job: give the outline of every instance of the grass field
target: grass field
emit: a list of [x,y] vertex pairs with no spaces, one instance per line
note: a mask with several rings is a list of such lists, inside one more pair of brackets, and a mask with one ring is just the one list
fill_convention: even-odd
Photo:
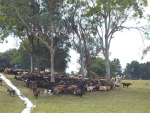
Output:
[[[31,113],[149,113],[150,111],[150,106],[149,108],[150,102],[150,85],[143,85],[144,83],[148,83],[150,84],[150,80],[123,80],[123,82],[129,82],[133,84],[127,88],[128,87],[123,88],[122,85],[119,91],[114,90],[110,90],[109,92],[102,91],[98,92],[98,91],[93,92],[89,92],[81,98],[80,97],[76,97],[70,94],[68,95],[61,94],[59,95],[55,95],[51,96],[47,95],[44,97],[43,93],[43,89],[41,89],[41,93],[37,100],[35,99],[32,92],[28,87],[24,86],[24,85],[23,81],[16,81],[12,75],[5,75],[6,77],[10,79],[15,86],[21,91],[24,96],[31,100],[34,105],[36,105],[36,107],[31,110]],[[11,98],[7,92],[7,90],[8,86],[3,82],[3,84],[0,88],[0,113],[12,113],[10,112],[17,113],[21,113],[25,106],[18,96],[11,96]]]

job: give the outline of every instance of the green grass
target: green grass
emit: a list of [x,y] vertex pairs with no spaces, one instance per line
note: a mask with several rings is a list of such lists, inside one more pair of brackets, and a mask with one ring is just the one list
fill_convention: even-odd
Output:
[[[100,91],[101,92],[96,91],[91,93],[91,92],[86,93],[82,98],[78,97],[76,97],[70,94],[68,95],[60,94],[62,95],[55,95],[51,96],[47,95],[44,97],[43,93],[43,89],[41,89],[41,93],[38,98],[39,99],[35,99],[32,92],[29,88],[24,85],[23,81],[16,81],[16,80],[12,78],[15,76],[10,75],[6,75],[6,77],[10,79],[20,90],[25,97],[29,98],[36,107],[31,110],[31,113],[102,113],[146,113],[150,112],[150,106],[149,108],[150,102],[150,86],[148,85],[142,85],[145,83],[149,83],[150,85],[150,80],[125,80],[122,82],[129,82],[133,84],[127,88],[128,87],[123,88],[122,85],[119,91],[113,90],[108,91],[110,92]],[[23,110],[24,106],[22,101],[17,96],[13,97],[11,97],[7,94],[6,89],[4,86],[0,86],[0,113],[2,111],[6,113],[10,113],[14,105],[16,110],[15,113],[19,113]],[[3,104],[6,102],[8,104]]]

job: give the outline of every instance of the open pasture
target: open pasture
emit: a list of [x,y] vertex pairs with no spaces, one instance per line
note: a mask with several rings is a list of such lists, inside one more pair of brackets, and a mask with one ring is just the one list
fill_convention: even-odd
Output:
[[[54,95],[50,96],[48,95],[44,96],[43,91],[43,89],[40,89],[41,93],[38,97],[38,99],[35,99],[32,90],[25,86],[23,82],[24,81],[17,81],[15,80],[13,75],[6,75],[6,77],[10,79],[15,86],[20,90],[25,97],[29,98],[36,107],[31,110],[31,113],[101,113],[99,112],[108,113],[121,113],[119,112],[126,113],[148,113],[150,110],[149,106],[150,104],[150,85],[143,85],[143,84],[148,83],[150,84],[150,80],[123,80],[123,82],[128,82],[133,84],[128,87],[123,88],[122,84],[121,87],[119,91],[114,90],[116,89],[111,90],[108,92],[103,91],[85,92],[86,96],[84,94],[82,98],[78,97],[73,96],[75,95],[69,94],[68,95],[62,94]],[[14,112],[15,108],[16,112],[14,113],[19,113],[23,110],[25,106],[22,101],[18,99],[20,98],[16,96],[11,98],[7,92],[6,86],[5,88],[3,83],[3,85],[4,86],[0,86],[0,111],[3,110],[3,112],[7,113]],[[14,105],[16,107],[12,109],[11,109]]]

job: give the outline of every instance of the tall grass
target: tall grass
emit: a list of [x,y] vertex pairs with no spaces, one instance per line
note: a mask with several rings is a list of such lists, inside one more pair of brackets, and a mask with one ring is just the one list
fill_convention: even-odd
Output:
[[[44,96],[43,93],[43,89],[41,89],[41,93],[37,99],[34,98],[32,90],[30,89],[24,85],[23,81],[16,81],[16,80],[12,78],[15,76],[10,75],[6,75],[6,77],[10,79],[20,90],[25,97],[29,98],[29,100],[31,100],[33,104],[36,104],[36,107],[31,110],[31,113],[102,113],[149,113],[150,109],[149,104],[150,106],[150,86],[148,85],[142,85],[145,83],[149,83],[150,85],[150,80],[125,80],[122,82],[129,82],[133,84],[127,88],[126,86],[124,89],[122,85],[120,89],[121,90],[117,91],[115,89],[111,90],[108,92],[102,91],[98,92],[100,91],[89,92],[81,98],[79,97],[75,97],[74,95],[70,94],[67,95],[61,94],[50,96],[48,95]],[[19,110],[14,112],[16,113],[20,113],[20,111],[22,111],[24,106],[22,105],[23,103],[17,96],[13,97],[10,97],[6,92],[6,88],[5,90],[4,86],[0,86],[0,101],[1,103],[2,101],[8,103],[5,105],[4,103],[0,104],[0,113],[2,108],[5,113],[10,113],[12,109],[9,109],[13,106],[19,105],[19,108],[14,108]],[[1,100],[4,96],[5,98]],[[12,102],[7,102],[10,101]]]

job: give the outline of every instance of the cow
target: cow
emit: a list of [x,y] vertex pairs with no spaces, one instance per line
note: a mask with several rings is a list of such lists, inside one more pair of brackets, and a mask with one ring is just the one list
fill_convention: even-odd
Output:
[[121,83],[115,83],[115,90],[119,90]]
[[2,85],[2,79],[0,77],[0,85]]
[[49,94],[51,97],[53,93],[52,94],[52,90],[50,90],[44,89],[44,96],[47,94]]
[[109,85],[107,86],[99,86],[99,91],[102,90],[106,91],[105,92],[111,89],[111,86]]
[[81,96],[86,94],[80,89],[75,89],[74,92],[75,97],[76,96],[80,96],[81,99],[83,97]]
[[88,86],[86,83],[87,92],[91,91],[92,93],[93,87],[94,86]]
[[38,92],[36,93],[40,94],[40,89],[33,89],[33,93]]
[[127,89],[129,85],[133,85],[130,83],[122,83],[124,88],[124,86],[127,86]]
[[34,96],[37,100],[38,96],[38,92],[34,92]]
[[9,89],[8,88],[7,93],[8,91],[11,97],[11,92],[15,97],[15,90]]

